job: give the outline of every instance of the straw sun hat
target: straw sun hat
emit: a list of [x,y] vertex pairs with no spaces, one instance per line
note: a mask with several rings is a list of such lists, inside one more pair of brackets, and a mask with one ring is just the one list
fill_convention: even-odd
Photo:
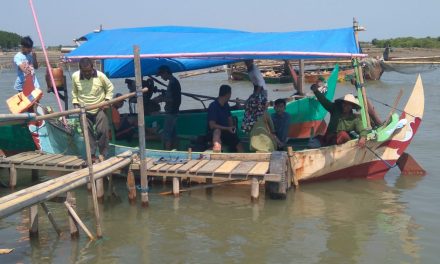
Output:
[[351,94],[346,94],[346,95],[335,100],[335,102],[345,101],[346,102],[351,103],[354,107],[355,109],[359,110],[361,107],[357,98],[353,97],[355,96]]

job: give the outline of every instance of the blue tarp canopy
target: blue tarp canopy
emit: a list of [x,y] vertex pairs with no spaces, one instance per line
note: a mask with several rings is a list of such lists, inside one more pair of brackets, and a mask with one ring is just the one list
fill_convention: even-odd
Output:
[[222,65],[247,59],[317,59],[363,57],[359,50],[355,38],[353,27],[327,30],[289,32],[273,32],[257,33],[223,29],[189,27],[165,26],[163,27],[148,27],[105,30],[88,34],[80,39],[87,41],[66,56],[67,59],[77,60],[83,57],[89,57],[93,59],[102,59],[105,73],[112,78],[134,77],[133,48],[135,44],[140,47],[142,75],[154,75],[160,65],[168,65],[173,72],[186,71]]

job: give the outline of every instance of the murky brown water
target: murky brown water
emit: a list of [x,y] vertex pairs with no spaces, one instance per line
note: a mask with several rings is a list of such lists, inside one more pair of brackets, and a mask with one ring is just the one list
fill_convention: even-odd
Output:
[[[84,234],[77,240],[71,240],[67,233],[58,239],[45,215],[40,216],[40,238],[29,242],[27,230],[27,211],[21,212],[0,220],[0,248],[15,248],[9,255],[0,255],[0,263],[225,263],[437,263],[440,240],[440,201],[439,136],[440,120],[437,116],[440,111],[440,77],[438,71],[423,74],[426,101],[424,121],[408,151],[429,171],[426,177],[400,177],[397,168],[391,170],[383,180],[374,181],[362,180],[343,180],[302,185],[298,191],[290,191],[286,201],[265,200],[263,195],[257,204],[251,204],[249,187],[226,186],[215,188],[210,196],[204,189],[185,193],[178,199],[157,194],[172,187],[159,184],[154,184],[150,197],[151,203],[149,209],[128,205],[125,183],[122,179],[117,180],[117,193],[120,199],[109,200],[101,206],[104,239],[90,243]],[[381,81],[368,83],[368,92],[371,97],[391,105],[400,88],[404,89],[401,108],[409,94],[416,76],[385,73]],[[216,95],[219,84],[226,83],[224,74],[211,74],[182,80],[183,91]],[[76,191],[79,215],[90,229],[94,230],[93,208],[90,195],[82,188]],[[68,231],[66,210],[61,203],[48,203],[63,231]],[[13,93],[11,86],[14,79],[14,72],[0,72],[0,85],[4,92],[1,98],[6,98]],[[252,91],[249,83],[232,83],[234,97],[244,98]],[[20,172],[19,177],[19,189],[31,185],[29,172]],[[273,99],[290,94],[270,91],[276,86],[269,86],[269,97]],[[337,96],[352,90],[346,85],[341,83]],[[125,93],[126,89],[122,80],[115,82],[118,91]],[[385,117],[389,110],[376,102],[376,106]],[[7,172],[2,170],[0,180],[7,183]],[[46,96],[45,103],[55,105],[52,96]],[[0,187],[0,195],[6,195],[10,190]],[[188,98],[184,98],[184,103],[199,106]],[[3,104],[0,112],[6,112]],[[40,75],[40,82],[44,84],[44,80]]]

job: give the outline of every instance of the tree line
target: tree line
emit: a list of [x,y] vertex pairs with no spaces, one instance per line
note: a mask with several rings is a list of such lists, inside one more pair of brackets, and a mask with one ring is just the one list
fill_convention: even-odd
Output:
[[11,49],[18,48],[20,45],[21,39],[23,37],[15,33],[4,31],[0,30],[0,49]]
[[392,47],[401,48],[409,48],[413,47],[422,48],[440,48],[440,37],[433,38],[428,36],[428,37],[423,38],[405,37],[386,39],[381,40],[375,39],[372,40],[372,44],[377,47],[381,48],[385,48],[388,45]]

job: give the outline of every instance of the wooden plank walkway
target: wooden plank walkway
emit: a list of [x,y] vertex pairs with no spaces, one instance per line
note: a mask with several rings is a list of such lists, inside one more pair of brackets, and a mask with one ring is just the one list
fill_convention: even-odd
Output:
[[25,152],[15,155],[8,157],[0,157],[0,167],[9,168],[13,166],[17,169],[49,170],[62,171],[73,171],[84,168],[87,166],[86,162],[78,156],[67,155],[57,154],[48,154],[35,151],[33,152]]
[[[248,161],[216,159],[206,160],[208,159],[194,160],[189,160],[183,163],[176,163],[164,161],[160,162],[158,160],[147,158],[147,176],[172,177],[188,177],[211,178],[240,179],[247,180],[247,179],[256,178],[260,180],[270,179],[270,181],[281,181],[281,176],[272,174],[269,173],[269,161]],[[132,163],[131,170],[139,170],[139,161]]]

